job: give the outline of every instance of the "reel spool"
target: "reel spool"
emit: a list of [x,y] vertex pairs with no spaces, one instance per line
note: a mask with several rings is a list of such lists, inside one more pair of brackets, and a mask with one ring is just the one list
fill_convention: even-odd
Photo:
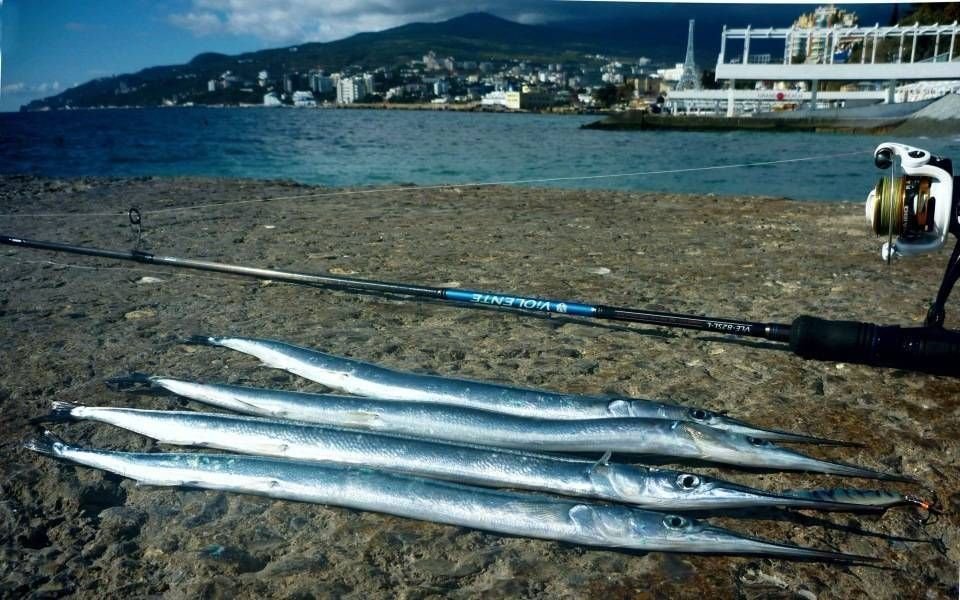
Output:
[[888,238],[881,251],[881,256],[888,262],[894,257],[910,256],[938,250],[946,243],[948,232],[959,230],[951,160],[934,157],[924,150],[897,143],[886,143],[877,148],[874,155],[876,165],[882,169],[892,168],[890,176],[882,177],[868,196],[866,204],[866,217],[875,233]]
[[[944,246],[950,232],[960,239],[960,184],[954,181],[951,159],[935,157],[925,150],[897,143],[885,143],[877,147],[874,154],[875,165],[881,169],[892,169],[890,175],[882,178],[868,195],[866,203],[866,217],[875,233],[888,238],[881,248],[881,255],[887,263],[894,257],[907,257],[938,250]],[[936,296],[928,311],[926,326],[941,329],[945,319],[945,304],[954,286],[960,277],[960,240],[951,256]]]

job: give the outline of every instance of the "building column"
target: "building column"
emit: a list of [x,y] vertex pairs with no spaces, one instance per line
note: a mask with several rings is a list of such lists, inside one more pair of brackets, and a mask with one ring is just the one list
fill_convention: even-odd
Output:
[[735,80],[731,79],[730,82],[730,86],[728,91],[727,110],[726,116],[731,117],[735,116]]
[[896,80],[890,80],[888,86],[887,103],[891,104],[895,103]]
[[813,111],[817,110],[817,96],[819,83],[816,79],[811,82],[811,91],[810,110]]

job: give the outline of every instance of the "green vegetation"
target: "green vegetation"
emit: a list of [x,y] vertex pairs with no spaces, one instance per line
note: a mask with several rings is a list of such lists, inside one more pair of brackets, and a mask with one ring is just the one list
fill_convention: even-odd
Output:
[[[258,72],[265,70],[273,76],[285,73],[322,69],[329,73],[351,68],[371,70],[381,67],[390,71],[411,61],[418,61],[431,50],[439,57],[453,56],[459,61],[493,61],[526,60],[539,63],[582,62],[585,55],[603,53],[636,58],[639,41],[612,41],[595,34],[573,32],[546,26],[531,26],[512,22],[487,14],[477,13],[459,17],[440,23],[415,23],[376,33],[364,33],[330,43],[310,43],[231,56],[215,53],[200,54],[185,65],[157,66],[135,73],[93,80],[65,91],[59,95],[29,103],[28,109],[76,107],[117,106],[155,106],[165,102],[208,101],[207,82],[229,71],[242,81],[256,81]],[[248,92],[224,90],[223,98],[241,98],[243,102],[261,102],[263,91],[255,87]]]

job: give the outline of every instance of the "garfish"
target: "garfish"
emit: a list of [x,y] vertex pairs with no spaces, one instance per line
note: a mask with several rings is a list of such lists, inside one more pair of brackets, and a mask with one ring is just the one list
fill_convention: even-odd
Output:
[[[436,404],[380,401],[361,398],[325,396],[313,404],[312,422],[335,427],[370,430],[413,437],[539,452],[592,452],[655,455],[771,469],[804,470],[842,475],[892,480],[911,480],[903,476],[878,472],[857,466],[820,460],[775,446],[770,442],[684,422],[635,418],[576,421],[548,421]],[[92,420],[111,424],[152,437],[161,436],[170,443],[197,445],[234,444],[260,454],[288,456],[321,432],[317,425],[278,419],[181,411],[156,411],[125,408],[82,406],[57,401],[47,420]],[[229,393],[245,392],[254,401],[240,405],[224,395],[237,409],[254,404],[256,395],[273,395],[279,392],[242,387]]]
[[574,395],[468,380],[396,371],[362,361],[340,357],[278,341],[253,338],[204,336],[198,335],[187,338],[186,343],[225,347],[257,357],[266,366],[282,369],[341,392],[380,399],[441,403],[529,417],[576,420],[627,417],[657,418],[689,422],[773,441],[845,445],[859,444],[758,427],[713,411],[635,398]]
[[[355,431],[307,426],[277,427],[269,421],[209,413],[173,413],[165,411],[139,411],[132,414],[94,411],[89,418],[101,420],[135,431],[165,444],[209,447],[227,451],[319,462],[329,462],[387,470],[481,486],[524,489],[625,503],[652,509],[689,510],[722,509],[768,506],[838,510],[859,510],[863,507],[856,504],[771,493],[702,475],[609,462],[588,460]],[[58,402],[47,421],[81,419],[88,411]]]
[[261,495],[281,499],[332,505],[506,534],[623,550],[759,555],[805,560],[874,562],[877,558],[795,546],[741,535],[681,515],[661,513],[618,505],[591,504],[569,499],[481,488],[367,469],[238,455],[185,453],[133,453],[89,449],[68,445],[49,432],[26,442],[25,447],[34,452],[118,474],[148,485],[177,486]]

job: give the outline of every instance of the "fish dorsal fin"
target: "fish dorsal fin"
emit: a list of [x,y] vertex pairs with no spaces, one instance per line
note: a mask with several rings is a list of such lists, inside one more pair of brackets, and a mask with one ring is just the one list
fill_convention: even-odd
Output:
[[609,461],[612,455],[612,451],[607,450],[596,462],[592,464],[588,471],[589,474],[592,474],[596,472],[601,471],[609,467]]

